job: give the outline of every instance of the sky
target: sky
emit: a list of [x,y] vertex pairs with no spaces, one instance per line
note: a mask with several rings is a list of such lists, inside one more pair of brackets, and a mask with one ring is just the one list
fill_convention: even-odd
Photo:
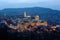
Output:
[[60,0],[0,0],[0,9],[9,8],[21,8],[34,7],[40,7],[49,8],[57,10],[60,10]]

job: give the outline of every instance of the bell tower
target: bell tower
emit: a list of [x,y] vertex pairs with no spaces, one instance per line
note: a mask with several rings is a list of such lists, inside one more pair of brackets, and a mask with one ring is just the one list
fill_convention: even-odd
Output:
[[26,17],[26,10],[24,13],[24,17]]

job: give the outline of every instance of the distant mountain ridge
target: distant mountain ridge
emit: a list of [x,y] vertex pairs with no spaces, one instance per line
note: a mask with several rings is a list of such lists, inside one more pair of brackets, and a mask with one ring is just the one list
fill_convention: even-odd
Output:
[[[52,13],[53,14],[53,13],[56,14],[56,13],[59,13],[60,11],[57,10],[53,10],[48,8],[42,8],[42,7],[31,7],[31,8],[7,8],[0,11],[0,15],[2,12],[3,14],[5,13],[8,14],[8,15],[11,14],[12,15],[12,14],[16,14],[16,15],[19,14],[20,15],[24,13],[25,10],[27,12],[27,14],[31,15],[31,14],[34,14],[35,15],[37,13],[37,16],[38,14],[47,14],[47,13],[49,14],[49,13]],[[11,13],[13,13],[11,14]]]
[[40,17],[40,19],[45,20],[52,20],[54,22],[58,21],[56,22],[60,23],[60,11],[58,10],[53,10],[48,8],[36,7],[32,7],[30,8],[9,8],[1,10],[0,11],[0,15],[2,15],[6,13],[8,15],[23,15],[24,11],[28,12],[27,13],[27,15],[36,16],[34,15],[39,15]]

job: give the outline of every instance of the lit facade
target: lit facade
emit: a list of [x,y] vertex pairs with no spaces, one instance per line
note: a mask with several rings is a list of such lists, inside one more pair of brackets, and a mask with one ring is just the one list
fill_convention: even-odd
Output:
[[39,20],[39,16],[37,16],[39,15],[35,16],[35,20]]

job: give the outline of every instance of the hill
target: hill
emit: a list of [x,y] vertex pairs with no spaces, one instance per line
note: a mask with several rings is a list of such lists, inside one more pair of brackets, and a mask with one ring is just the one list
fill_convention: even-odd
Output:
[[39,15],[41,20],[50,21],[54,23],[54,24],[57,23],[55,24],[60,24],[60,11],[47,8],[37,7],[34,7],[30,8],[8,8],[1,10],[0,11],[0,15],[2,15],[6,13],[8,15],[23,15],[24,11],[28,12],[27,13],[27,15],[36,16],[34,15]]

